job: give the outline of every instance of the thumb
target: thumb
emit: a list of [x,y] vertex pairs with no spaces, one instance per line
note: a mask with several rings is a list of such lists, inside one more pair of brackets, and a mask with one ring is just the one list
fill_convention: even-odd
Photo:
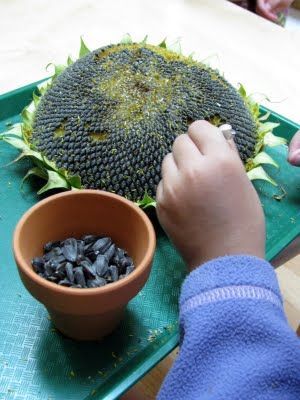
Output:
[[296,166],[300,166],[300,130],[298,130],[291,140],[289,147],[288,159],[289,163]]

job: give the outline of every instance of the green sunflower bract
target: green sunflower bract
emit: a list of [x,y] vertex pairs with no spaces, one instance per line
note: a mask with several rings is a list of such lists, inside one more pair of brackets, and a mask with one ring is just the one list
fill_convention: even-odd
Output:
[[140,43],[133,43],[128,35],[119,44],[111,45],[90,52],[82,40],[79,58],[75,63],[69,58],[66,66],[55,66],[55,72],[50,82],[40,88],[40,95],[34,95],[32,104],[22,112],[22,123],[3,135],[1,139],[22,150],[20,157],[30,157],[36,165],[25,176],[36,175],[48,181],[39,193],[55,188],[73,189],[88,188],[107,190],[126,197],[145,207],[155,204],[155,191],[160,179],[161,164],[164,157],[170,151],[177,136],[186,132],[190,123],[198,119],[205,119],[217,126],[228,122],[236,132],[235,140],[240,156],[251,179],[263,179],[275,184],[260,164],[277,164],[263,151],[265,144],[274,145],[283,143],[283,139],[273,136],[272,129],[277,125],[263,121],[269,116],[259,117],[259,106],[248,97],[242,85],[237,91],[216,71],[201,63],[169,49],[164,41],[157,46],[146,44],[146,39]]

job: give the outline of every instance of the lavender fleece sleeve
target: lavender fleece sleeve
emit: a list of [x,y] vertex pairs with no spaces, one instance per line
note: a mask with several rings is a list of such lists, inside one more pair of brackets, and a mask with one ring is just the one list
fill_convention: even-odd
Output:
[[269,262],[250,256],[229,256],[210,261],[193,271],[186,279],[182,288],[180,303],[181,348],[177,359],[165,380],[158,396],[158,400],[188,400],[192,399],[207,400],[300,400],[300,344],[296,335],[288,325],[282,306],[282,301],[275,273]]

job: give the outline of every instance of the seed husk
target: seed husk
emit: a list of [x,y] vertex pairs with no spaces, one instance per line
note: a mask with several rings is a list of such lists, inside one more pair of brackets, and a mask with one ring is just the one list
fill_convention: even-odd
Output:
[[88,279],[96,278],[96,271],[95,267],[86,261],[81,261],[83,262],[79,265],[82,267],[85,277]]
[[110,237],[105,237],[97,240],[92,247],[92,248],[94,251],[98,251],[102,253],[103,253],[108,249],[112,242]]
[[87,245],[95,242],[100,237],[93,235],[83,235],[81,238],[82,242],[83,240],[86,246]]
[[83,271],[82,267],[78,267],[74,268],[74,279],[75,283],[81,286],[82,287],[86,287],[86,282]]
[[35,272],[38,273],[43,273],[44,271],[44,261],[42,257],[35,257],[32,261],[32,266]]
[[55,247],[50,250],[52,251],[50,251],[43,256],[45,257],[43,257],[45,261],[48,261],[53,258],[57,256],[60,256],[62,253],[62,249],[59,247]]
[[124,275],[128,276],[132,271],[133,273],[134,268],[134,267],[135,266],[131,265],[127,267],[126,270],[126,274]]
[[116,282],[119,278],[118,269],[115,265],[111,265],[109,268],[110,274],[113,282]]
[[62,279],[64,280],[60,280],[58,283],[59,285],[69,287],[73,284],[67,279]]
[[101,277],[103,277],[108,270],[108,260],[106,256],[101,254],[99,255],[98,255],[94,264],[93,265],[93,266],[95,269],[97,275]]
[[74,278],[73,265],[69,262],[68,261],[65,265],[66,274],[68,279],[71,283],[74,283]]
[[77,240],[77,249],[78,255],[79,255],[83,256],[84,254],[84,248],[85,244],[83,240]]
[[107,284],[106,280],[104,278],[98,277],[96,279],[90,280],[87,281],[87,287],[90,288],[94,288],[103,286]]
[[64,244],[62,250],[62,251],[66,259],[71,262],[75,262],[77,258],[78,254],[78,245],[76,239],[72,238],[71,238],[64,240]]
[[107,258],[110,263],[111,258],[114,256],[115,252],[115,245],[113,244],[111,244],[109,248],[104,252],[104,254]]
[[44,250],[46,252],[52,251],[51,250],[56,247],[60,247],[60,241],[51,241],[47,243],[43,246]]

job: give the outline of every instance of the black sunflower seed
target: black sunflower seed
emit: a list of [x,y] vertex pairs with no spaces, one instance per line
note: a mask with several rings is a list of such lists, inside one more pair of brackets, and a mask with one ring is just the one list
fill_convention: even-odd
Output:
[[47,279],[47,280],[51,282],[56,283],[58,282],[58,279],[56,277],[52,276],[48,276]]
[[118,270],[118,269],[115,265],[111,265],[109,268],[110,274],[113,282],[117,281],[119,277]]
[[96,276],[96,270],[94,266],[89,263],[85,261],[81,261],[83,262],[79,265],[82,267],[84,274],[87,279],[95,278]]
[[96,279],[90,280],[87,281],[87,287],[89,288],[93,288],[100,287],[106,285],[106,280],[102,278],[98,277]]
[[81,267],[77,267],[75,268],[74,269],[74,279],[75,283],[81,285],[83,287],[87,286],[86,285],[86,282],[83,271]]
[[48,261],[54,257],[59,256],[62,254],[62,249],[59,247],[54,247],[53,249],[44,255],[44,260],[47,261]]
[[60,241],[51,241],[47,243],[46,243],[43,248],[44,248],[44,251],[47,252],[51,251],[54,247],[60,247]]
[[59,285],[69,287],[73,284],[67,279],[62,279],[64,280],[60,280],[58,283]]
[[94,242],[92,242],[90,243],[85,245],[84,248],[84,253],[85,253],[92,249],[92,247],[94,244]]
[[58,264],[62,264],[61,263],[66,261],[65,257],[62,253],[61,255],[55,256],[50,259],[50,261],[55,262]]
[[71,238],[64,240],[64,244],[63,246],[62,251],[65,257],[68,261],[75,262],[76,260],[78,255],[77,250],[78,252],[78,247],[76,239],[72,238]]
[[35,257],[32,261],[32,266],[35,272],[38,273],[43,273],[44,271],[44,261],[42,257]]
[[118,256],[119,260],[121,260],[126,257],[127,253],[122,249],[120,248],[116,248],[116,255]]
[[111,238],[107,237],[105,237],[97,240],[92,247],[92,248],[94,251],[98,251],[104,253],[108,248],[111,244],[112,243]]
[[85,264],[89,264],[91,266],[93,263],[89,258],[84,255],[82,256],[78,256],[77,260],[76,261],[77,264],[79,265],[83,263],[84,262]]
[[53,274],[52,276],[56,277],[57,279],[61,280],[65,278],[65,272],[62,270],[58,271],[56,270]]
[[113,244],[111,244],[109,248],[104,252],[104,254],[107,258],[110,263],[111,258],[114,256],[115,250],[115,245]]
[[108,270],[108,260],[106,256],[101,254],[97,256],[96,260],[93,265],[97,275],[101,277],[105,275],[105,274]]
[[50,261],[48,261],[44,264],[45,268],[44,272],[47,277],[52,276],[52,275],[56,268],[53,268],[52,266],[52,262]]
[[73,265],[69,262],[68,261],[65,265],[65,269],[68,280],[72,283],[74,283],[74,278]]
[[100,255],[100,251],[90,251],[85,254],[88,259],[93,263],[95,262],[98,255]]
[[133,273],[134,267],[135,266],[131,265],[127,267],[126,270],[126,275],[125,273],[126,276],[130,274],[132,271]]
[[77,240],[77,249],[78,255],[79,255],[83,256],[84,254],[84,248],[85,244],[83,240]]
[[81,237],[81,240],[84,241],[85,245],[95,242],[99,237],[94,235],[85,235]]

